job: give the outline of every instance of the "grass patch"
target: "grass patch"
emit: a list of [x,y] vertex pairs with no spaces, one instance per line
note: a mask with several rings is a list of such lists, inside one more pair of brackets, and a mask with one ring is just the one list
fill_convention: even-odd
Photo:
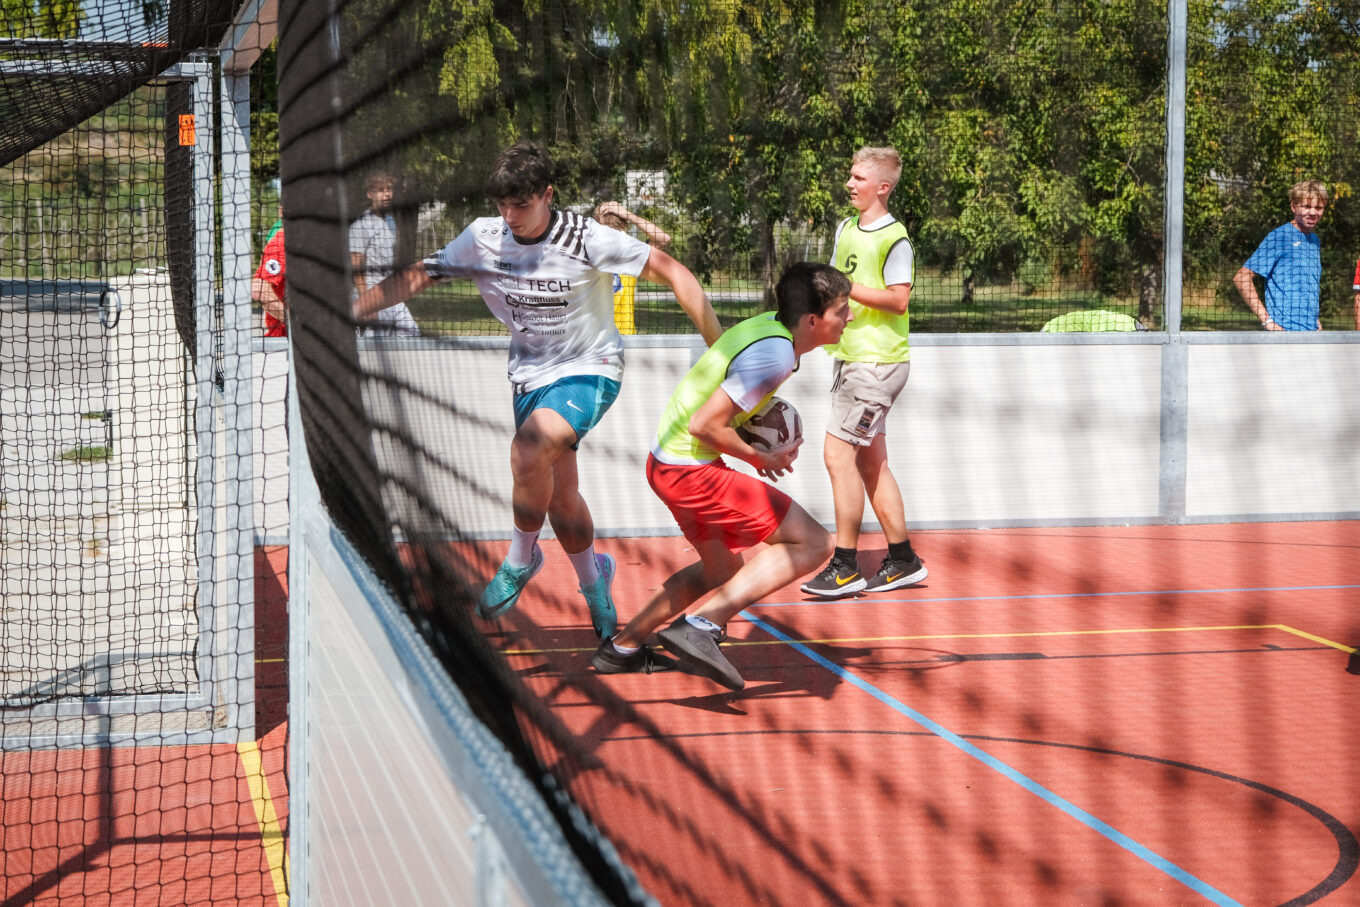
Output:
[[89,420],[93,421],[97,420],[101,421],[106,418],[106,411],[90,411],[81,414],[81,418],[85,420]]
[[[911,330],[915,333],[1036,333],[1053,317],[1073,311],[1099,309],[1138,316],[1137,297],[1055,285],[1027,291],[1016,283],[977,283],[972,304],[962,304],[962,280],[957,276],[919,272],[911,297]],[[452,281],[434,286],[408,303],[423,332],[432,336],[506,336],[506,329],[491,315],[470,281]],[[1187,286],[1182,305],[1181,328],[1186,331],[1260,331],[1259,324],[1243,303],[1226,293],[1216,293],[1213,287]],[[694,328],[665,287],[643,283],[638,286],[635,319],[639,334],[694,334]],[[767,309],[759,283],[719,276],[704,287],[722,324],[726,327]],[[1322,315],[1323,329],[1350,330],[1354,326],[1350,308]],[[1158,304],[1152,329],[1164,329],[1164,318]]]
[[[1042,289],[1027,293],[1013,284],[978,284],[972,305],[962,305],[962,282],[957,276],[920,275],[911,297],[911,330],[920,333],[1037,332],[1052,318],[1075,310],[1104,309],[1137,316],[1137,298],[1111,296],[1092,291],[1060,288]],[[507,330],[491,315],[471,282],[452,281],[434,286],[407,304],[427,336],[504,336]],[[694,327],[664,286],[639,283],[635,317],[639,334],[693,334]],[[762,287],[756,282],[719,277],[705,287],[709,300],[724,327],[774,307],[764,300]]]
[[99,446],[81,446],[64,451],[60,456],[61,460],[69,462],[105,462],[111,457],[111,450],[108,446]]

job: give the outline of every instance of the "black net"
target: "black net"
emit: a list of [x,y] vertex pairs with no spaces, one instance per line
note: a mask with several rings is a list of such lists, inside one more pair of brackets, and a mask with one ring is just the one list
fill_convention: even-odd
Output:
[[[183,574],[195,561],[194,465],[188,454],[193,383],[176,320],[143,316],[144,295],[157,292],[151,275],[166,261],[164,86],[146,87],[6,168],[0,222],[6,223],[0,296],[3,325],[0,371],[4,378],[6,662],[5,706],[16,708],[72,697],[184,692],[198,681],[192,587]],[[161,567],[145,563],[133,541],[141,531],[167,543]],[[161,461],[145,473],[136,464],[140,456]],[[154,392],[137,392],[141,379],[161,384]],[[150,503],[163,492],[164,510]],[[157,435],[178,440],[154,444]]]
[[241,0],[171,0],[167,3],[102,4],[90,11],[81,5],[23,1],[6,5],[0,40],[0,162],[8,162],[58,136],[198,50],[216,47],[231,23]]
[[[590,214],[600,202],[617,201],[658,229],[626,228],[665,247],[703,279],[719,317],[729,324],[763,309],[779,270],[794,259],[826,259],[844,204],[849,155],[862,144],[892,145],[904,151],[904,168],[890,204],[914,244],[912,330],[923,332],[1036,330],[1058,314],[1090,309],[1122,313],[1153,327],[1160,325],[1164,166],[1165,9],[1061,5],[980,15],[970,7],[818,7],[798,15],[679,13],[569,5],[521,19],[510,14],[445,23],[449,10],[436,5],[398,16],[350,13],[355,33],[340,90],[361,101],[346,117],[348,188],[360,205],[363,168],[388,167],[395,175],[403,262],[436,249],[454,228],[485,209],[480,188],[489,151],[517,136],[539,140],[559,162],[555,197],[563,207]],[[424,295],[412,308],[427,335],[496,333],[476,295],[466,286],[446,286]],[[620,330],[654,335],[689,330],[665,294],[644,283],[621,301]],[[379,99],[363,77],[382,71],[387,86]]]
[[[776,275],[791,259],[825,258],[843,209],[845,157],[863,143],[908,150],[890,209],[907,226],[915,254],[911,325],[916,332],[1028,332],[1072,311],[1112,312],[1161,329],[1166,208],[1166,8],[1057,3],[1043,8],[882,7],[868,12],[826,5],[800,15],[718,17],[566,6],[520,22],[508,14],[444,24],[448,10],[436,5],[396,17],[357,17],[352,72],[383,71],[392,92],[351,112],[354,204],[365,203],[357,182],[364,167],[389,167],[397,178],[398,259],[425,255],[482,207],[478,159],[511,136],[533,136],[556,156],[558,203],[583,212],[614,199],[656,226],[667,248],[704,280],[719,315],[729,323],[761,309]],[[1356,227],[1350,188],[1355,179],[1354,25],[1343,8],[1321,5],[1281,18],[1253,4],[1190,4],[1184,173],[1184,328],[1239,329],[1257,325],[1231,278],[1269,230],[1290,219],[1289,188],[1311,178],[1331,188],[1324,220],[1322,319],[1328,328],[1353,326],[1350,302]],[[427,335],[474,335],[498,330],[470,288],[447,285],[419,299],[413,309]],[[687,330],[663,295],[644,282],[619,318],[621,330],[661,334]],[[394,130],[403,137],[398,149],[384,139]]]
[[[0,762],[5,780],[0,901],[6,903],[274,902],[287,891],[277,814],[255,816],[271,781],[282,794],[286,620],[286,460],[274,459],[274,486],[256,477],[257,500],[229,493],[263,427],[284,438],[279,376],[258,398],[247,333],[229,330],[228,311],[249,313],[246,285],[225,286],[222,250],[236,228],[224,227],[219,124],[217,47],[230,28],[240,2],[58,3],[21,1],[0,3],[0,588]],[[273,860],[260,861],[265,837],[276,841]],[[225,290],[240,294],[237,306],[217,305]]]
[[[1172,884],[1218,903],[1307,903],[1347,889],[1360,862],[1351,810],[1357,784],[1337,653],[1355,655],[1356,415],[1343,403],[1356,375],[1349,334],[1273,339],[1226,335],[1278,321],[1302,330],[1360,328],[1360,33],[1352,6],[1223,0],[1006,2],[477,4],[466,0],[279,0],[276,46],[269,2],[4,2],[0,41],[0,524],[5,904],[96,896],[116,902],[281,902],[287,895],[283,772],[288,632],[288,383],[325,510],[543,801],[603,899],[617,903],[1125,903]],[[772,308],[775,283],[795,261],[839,262],[860,201],[848,186],[862,147],[896,148],[902,169],[884,203],[898,241],[877,269],[887,285],[909,285],[912,381],[894,409],[888,454],[925,577],[869,499],[856,564],[827,563],[839,514],[821,456],[835,365],[811,346],[781,392],[805,411],[803,454],[780,486],[807,510],[818,562],[743,609],[720,634],[745,691],[724,690],[693,667],[651,678],[681,646],[599,657],[598,583],[612,583],[621,626],[661,596],[693,593],[695,550],[646,473],[668,398],[705,350],[678,274],[691,275],[726,330]],[[486,197],[499,154],[528,141],[552,158],[548,246],[575,266],[599,249],[670,265],[585,268],[610,284],[588,378],[628,373],[607,417],[554,462],[532,459],[536,382],[514,373],[517,334],[551,335],[570,289],[558,274],[518,274],[511,199]],[[402,778],[382,760],[339,748],[311,754],[334,767],[293,810],[319,815],[313,887],[361,901],[464,848],[463,829],[403,827],[395,802],[436,777]],[[1317,250],[1315,291],[1281,309],[1260,249],[1309,202],[1322,202],[1296,248]],[[253,35],[248,138],[226,128],[235,63],[215,50],[235,34]],[[543,532],[520,598],[486,591],[530,523]],[[380,720],[350,737],[349,688],[308,690],[347,745],[393,736]],[[801,586],[873,576],[884,595],[837,600]],[[409,862],[370,866],[368,843],[414,833]],[[889,376],[869,382],[844,430],[868,429]],[[468,264],[450,244],[499,238],[508,254]],[[380,284],[409,299],[356,315]],[[567,556],[583,535],[599,557]],[[703,582],[738,568],[720,557]]]
[[[774,283],[792,261],[830,259],[838,228],[855,212],[846,185],[857,148],[889,145],[901,152],[902,172],[887,204],[912,245],[910,324],[913,334],[1155,331],[1255,326],[1231,279],[1269,222],[1285,219],[1288,186],[1308,176],[1334,187],[1327,219],[1325,326],[1339,327],[1340,261],[1354,245],[1348,187],[1356,174],[1354,32],[1344,13],[1321,5],[1289,13],[1248,3],[1191,4],[1185,160],[1168,143],[1169,27],[1165,3],[995,3],[727,5],[569,4],[489,7],[457,2],[343,4],[331,12],[297,1],[281,9],[279,129],[297,377],[313,466],[329,510],[402,602],[485,722],[497,731],[552,804],[567,790],[633,869],[667,899],[702,898],[704,871],[755,900],[768,896],[757,871],[709,852],[707,832],[677,816],[666,782],[677,776],[741,810],[740,797],[585,667],[594,642],[576,576],[548,542],[549,586],[540,580],[499,624],[474,616],[515,524],[535,522],[521,495],[510,390],[497,382],[508,338],[547,323],[512,300],[498,318],[486,297],[526,290],[511,261],[486,262],[401,300],[405,331],[354,317],[354,299],[377,279],[414,264],[400,281],[434,273],[419,263],[461,236],[505,233],[512,214],[488,201],[485,186],[498,154],[514,142],[532,141],[553,158],[551,240],[592,216],[670,254],[698,278],[724,327],[771,308]],[[581,485],[630,529],[598,525],[596,538],[641,532],[650,498],[640,474],[660,404],[634,425],[584,440],[578,458],[609,463]],[[696,329],[663,281],[615,282],[614,319],[630,356],[692,339]],[[613,763],[601,756],[601,725],[660,742],[651,762]],[[560,816],[602,889],[617,898],[631,891],[591,837]],[[851,850],[841,840],[780,857],[817,863],[854,886]],[[386,216],[386,258],[376,267],[362,231],[371,208]],[[1169,242],[1184,261],[1184,305],[1165,307]],[[1054,501],[1086,480],[1069,476],[1071,487],[1030,494],[1022,481],[998,491],[1005,501]],[[1258,111],[1292,79],[1288,112],[1265,135]],[[661,839],[706,857],[699,869],[660,857],[650,847]],[[1151,508],[1164,517],[1185,506],[1186,488],[1170,481]],[[1092,475],[1120,472],[1118,444],[1093,451]],[[740,821],[766,844],[781,837],[775,823],[742,811]],[[1163,415],[1163,445],[1184,442],[1184,423]],[[1184,176],[1186,208],[1167,206],[1171,175]],[[663,559],[641,544],[630,567],[656,571]],[[659,372],[675,382],[691,362],[682,356]],[[575,707],[603,717],[586,729],[570,720]],[[677,534],[664,511],[649,525],[662,537]],[[961,507],[973,492],[960,484],[941,492]],[[1025,372],[1003,353],[999,382]],[[631,592],[633,612],[664,579]],[[856,900],[827,882],[828,903]],[[374,178],[392,197],[377,201]]]

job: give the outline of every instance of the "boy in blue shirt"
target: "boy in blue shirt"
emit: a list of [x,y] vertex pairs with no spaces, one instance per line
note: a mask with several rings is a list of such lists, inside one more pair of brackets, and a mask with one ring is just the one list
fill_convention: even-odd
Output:
[[[1310,180],[1296,183],[1290,190],[1289,196],[1294,219],[1270,232],[1235,276],[1234,283],[1247,304],[1267,331],[1320,331],[1319,309],[1321,272],[1320,241],[1315,230],[1329,200],[1328,190],[1319,181]],[[1253,278],[1258,275],[1265,279],[1265,302],[1258,295]]]

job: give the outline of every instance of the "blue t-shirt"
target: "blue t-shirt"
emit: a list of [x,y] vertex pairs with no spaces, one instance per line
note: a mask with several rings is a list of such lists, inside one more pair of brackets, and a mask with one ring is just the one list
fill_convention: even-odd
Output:
[[1318,329],[1321,269],[1320,240],[1316,233],[1303,233],[1291,221],[1271,231],[1244,265],[1266,280],[1264,303],[1271,318],[1285,331],[1313,331]]

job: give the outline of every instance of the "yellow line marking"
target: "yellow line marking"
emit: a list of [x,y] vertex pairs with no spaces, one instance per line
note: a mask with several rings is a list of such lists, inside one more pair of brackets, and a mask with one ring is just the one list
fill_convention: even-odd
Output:
[[1354,654],[1358,649],[1333,641],[1284,625],[1276,625],[1279,629],[1312,641],[1320,643],[1347,653]]
[[[1106,629],[1100,630],[1046,631],[975,634],[946,634],[886,637],[809,639],[797,641],[806,644],[839,644],[846,643],[918,641],[953,639],[988,639],[1075,636],[1175,632],[1273,629],[1279,625],[1243,625],[1230,626]],[[781,640],[753,640],[730,643],[734,645],[760,645],[783,644]]]
[[287,660],[284,658],[273,658],[269,659],[257,659],[255,660],[257,664],[274,663],[282,663]]
[[[1224,625],[1218,626],[1139,628],[1065,631],[1014,632],[979,634],[940,634],[905,636],[853,637],[794,640],[803,644],[891,643],[898,642],[959,639],[990,639],[1125,634],[1257,630],[1281,630],[1352,654],[1357,649],[1280,624],[1259,625]],[[564,647],[560,648],[505,650],[505,656],[524,656],[593,651],[595,648]],[[763,640],[731,641],[726,645],[737,646],[754,646],[787,645],[783,640]]]
[[245,774],[261,833],[262,844],[268,862],[276,896],[280,907],[288,907],[287,883],[288,871],[288,857],[284,839],[271,798],[267,779],[263,770],[257,741],[238,743],[238,752]]

